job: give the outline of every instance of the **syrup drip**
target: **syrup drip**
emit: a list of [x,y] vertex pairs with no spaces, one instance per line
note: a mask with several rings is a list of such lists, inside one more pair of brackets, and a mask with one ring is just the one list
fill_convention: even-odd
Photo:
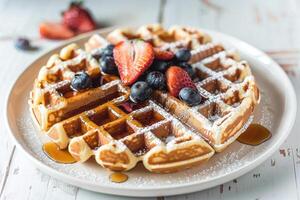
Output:
[[245,144],[255,146],[260,144],[266,141],[271,138],[272,134],[271,133],[268,129],[263,126],[259,124],[251,124],[247,129],[247,130],[240,135],[237,139],[239,142]]
[[120,183],[124,182],[128,180],[128,176],[125,174],[119,172],[115,172],[111,174],[109,178],[110,178],[111,181],[116,183]]
[[68,164],[75,163],[76,161],[71,155],[66,148],[66,150],[61,150],[56,144],[52,142],[44,143],[42,148],[44,152],[49,158],[58,163]]

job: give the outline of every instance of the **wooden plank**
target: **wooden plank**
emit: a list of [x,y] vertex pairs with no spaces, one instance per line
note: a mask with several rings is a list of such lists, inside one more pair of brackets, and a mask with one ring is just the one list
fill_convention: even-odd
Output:
[[157,22],[159,15],[160,0],[149,1],[129,0],[125,2],[121,0],[116,0],[108,2],[104,0],[98,1],[87,1],[86,4],[93,12],[96,18],[102,26],[128,25],[135,25],[140,24]]
[[[67,8],[69,1],[66,0],[54,2],[45,0],[35,1],[12,0],[12,1],[5,0],[0,2],[0,18],[2,22],[0,26],[0,36],[1,68],[0,79],[4,84],[0,84],[0,94],[7,94],[8,87],[27,65],[40,55],[61,42],[57,41],[51,41],[40,39],[38,33],[38,24],[42,21],[46,20],[55,21],[59,20],[61,11]],[[46,175],[35,168],[17,148],[15,153],[11,153],[14,147],[8,135],[3,123],[0,123],[0,183],[3,183],[3,192],[0,199],[32,199],[36,200],[45,199],[76,199],[77,193],[80,199],[89,199],[90,194],[94,198],[102,198],[102,194],[93,193],[86,191],[82,192],[75,187],[65,184]],[[109,2],[102,0],[100,1],[86,1],[86,6],[91,9],[96,19],[102,26],[126,24],[134,24],[151,23],[157,21],[159,14],[160,0],[143,2],[136,0],[130,0],[125,3],[120,0],[111,1]],[[34,45],[39,47],[39,51],[28,52],[24,52],[16,50],[13,45],[13,39],[19,36],[25,36],[31,39]],[[5,110],[3,97],[0,100],[0,109]],[[0,121],[4,121],[3,115],[0,115]],[[6,24],[4,19],[9,19]],[[150,7],[152,9],[140,9]]]
[[15,155],[13,158],[9,172],[9,175],[5,186],[4,191],[1,197],[4,199],[42,199],[46,194],[48,187],[50,176],[44,175],[38,170],[33,166],[27,158],[23,156],[22,152],[16,151]]
[[299,33],[299,26],[297,22],[299,18],[299,3],[293,0],[283,1],[278,0],[270,1],[258,1],[260,0],[244,1],[234,0],[229,3],[225,0],[214,1],[210,0],[204,0],[200,1],[196,0],[186,1],[174,0],[176,1],[167,1],[163,23],[167,25],[179,24],[195,26],[217,30],[237,37],[257,47],[265,50],[270,49],[287,49],[299,47],[299,37],[295,38]]
[[214,188],[199,192],[190,194],[173,197],[166,197],[165,199],[169,200],[190,199],[194,199],[235,200],[243,199],[247,200],[260,199],[297,199],[297,190],[294,177],[295,171],[293,167],[293,160],[292,149],[284,149],[284,152],[281,148],[281,151],[278,150],[273,156],[257,168],[256,169],[237,179],[224,184]]
[[76,199],[77,200],[86,200],[88,196],[88,199],[91,200],[100,200],[98,199],[105,200],[136,200],[141,199],[150,200],[154,200],[158,198],[142,198],[124,197],[112,195],[101,194],[80,189],[77,194]]
[[[237,37],[259,48],[273,52],[272,55],[276,54],[278,60],[281,59],[281,64],[287,64],[287,62],[295,62],[295,68],[298,64],[299,54],[296,50],[300,48],[299,38],[295,39],[295,35],[299,35],[299,23],[295,20],[299,19],[299,2],[293,0],[285,1],[241,1],[237,0],[231,1],[211,1],[207,0],[199,1],[167,1],[163,18],[163,24],[168,25],[177,24],[190,25],[217,30]],[[300,177],[299,162],[299,127],[294,127],[290,137],[281,147],[281,151],[276,152],[269,160],[251,172],[235,180],[208,190],[192,194],[175,197],[165,198],[168,199],[299,199],[299,183]],[[299,77],[291,78],[296,88],[300,86]],[[295,124],[300,122],[299,116]],[[176,9],[176,18],[173,16]],[[285,151],[286,157],[282,156]]]

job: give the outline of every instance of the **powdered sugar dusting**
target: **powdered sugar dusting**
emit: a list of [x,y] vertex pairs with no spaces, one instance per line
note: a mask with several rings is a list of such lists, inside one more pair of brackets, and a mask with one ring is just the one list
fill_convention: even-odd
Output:
[[[135,169],[129,172],[125,172],[129,175],[129,180],[121,185],[124,188],[128,187],[135,188],[141,188],[168,187],[189,183],[190,184],[198,182],[205,182],[217,177],[233,172],[250,163],[268,147],[269,141],[259,146],[255,147],[240,144],[236,142],[227,148],[224,152],[214,155],[207,164],[174,174],[153,174],[144,169],[142,165],[138,165]],[[98,165],[96,163],[93,159],[83,164],[58,164],[49,159],[42,151],[42,143],[47,140],[46,136],[39,132],[34,126],[29,113],[27,104],[24,99],[23,112],[20,112],[21,114],[18,118],[17,126],[19,130],[19,140],[22,146],[34,157],[49,167],[59,172],[76,178],[80,180],[84,180],[96,185],[108,185],[113,187],[117,187],[121,186],[108,180],[109,172]],[[274,126],[272,120],[275,114],[273,110],[274,106],[271,95],[263,90],[262,91],[262,100],[254,121],[260,123],[272,130]]]

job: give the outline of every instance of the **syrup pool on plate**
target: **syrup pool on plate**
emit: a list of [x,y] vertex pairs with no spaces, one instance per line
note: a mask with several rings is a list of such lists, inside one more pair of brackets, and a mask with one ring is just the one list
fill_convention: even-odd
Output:
[[271,138],[271,133],[268,129],[263,126],[259,124],[251,124],[247,129],[247,130],[240,135],[237,139],[239,142],[245,144],[255,146],[260,144],[266,141]]
[[109,176],[109,177],[111,181],[116,183],[120,183],[124,182],[128,180],[128,176],[125,174],[119,172],[115,172],[113,173]]
[[59,163],[68,164],[75,163],[76,161],[71,155],[68,151],[67,149],[63,150],[59,149],[59,148],[56,144],[52,142],[44,143],[42,148],[44,152],[48,157],[54,161]]

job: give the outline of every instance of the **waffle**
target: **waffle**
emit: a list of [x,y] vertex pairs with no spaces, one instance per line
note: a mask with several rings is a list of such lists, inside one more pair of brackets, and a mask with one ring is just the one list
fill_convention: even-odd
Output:
[[58,133],[63,134],[68,137],[58,137],[61,141],[57,143],[69,143],[68,150],[77,161],[84,162],[94,155],[97,163],[106,168],[116,171],[131,170],[140,160],[149,171],[163,173],[171,172],[190,167],[207,160],[214,154],[214,150],[197,134],[186,127],[178,120],[172,116],[152,101],[131,112],[125,112],[120,106],[122,102],[111,102],[103,104],[96,108],[73,117],[55,125],[50,129],[49,134],[54,133]]
[[[238,54],[232,50],[227,50],[220,43],[213,43],[210,36],[197,29],[176,26],[166,30],[159,25],[146,25],[135,30],[127,29],[117,29],[108,34],[106,39],[98,35],[92,36],[85,45],[85,51],[72,44],[62,49],[60,53],[51,57],[46,65],[42,67],[34,84],[29,103],[34,118],[38,123],[40,128],[62,149],[67,148],[74,158],[80,162],[84,162],[92,157],[103,167],[117,171],[131,170],[138,162],[143,162],[145,168],[152,172],[163,173],[173,172],[197,165],[209,159],[215,152],[220,152],[235,140],[252,120],[252,115],[255,107],[260,101],[259,91],[247,62],[240,59]],[[106,75],[100,71],[99,63],[92,57],[109,43],[118,44],[121,40],[142,39],[149,42],[156,48],[173,51],[183,47],[190,49],[192,56],[189,62],[196,71],[197,76],[194,81],[199,92],[203,98],[200,105],[191,107],[182,101],[166,92],[155,90],[151,99],[144,103],[137,104],[134,109],[129,111],[123,106],[129,103],[130,89],[122,84],[117,76]],[[84,91],[74,92],[70,86],[70,81],[77,71],[85,71],[93,78],[93,87]]]
[[151,43],[154,47],[158,47],[163,49],[172,48],[179,48],[186,47],[191,49],[195,49],[199,47],[203,44],[205,44],[211,41],[211,37],[205,33],[200,31],[197,29],[185,27],[175,26],[166,31],[162,26],[156,24],[142,26],[136,31],[132,30],[128,28],[123,28],[114,30],[107,36],[107,40],[112,44],[116,44],[122,41],[130,39],[142,39],[146,41]]
[[[98,104],[104,101],[111,100],[115,97],[116,94],[108,92],[113,91],[111,87],[116,88],[119,82],[116,77],[101,75],[98,62],[92,56],[92,55],[78,48],[76,44],[71,44],[62,49],[59,54],[51,56],[46,65],[42,67],[34,84],[34,87],[31,93],[29,102],[34,116],[38,122],[42,130],[45,131],[49,129],[52,125],[62,120],[70,117],[83,111],[93,107]],[[86,71],[92,78],[94,87],[88,90],[81,92],[74,92],[70,86],[71,79],[73,78],[75,73],[81,71]],[[106,85],[102,83],[114,82],[112,84]],[[100,83],[103,86],[99,87]]]

